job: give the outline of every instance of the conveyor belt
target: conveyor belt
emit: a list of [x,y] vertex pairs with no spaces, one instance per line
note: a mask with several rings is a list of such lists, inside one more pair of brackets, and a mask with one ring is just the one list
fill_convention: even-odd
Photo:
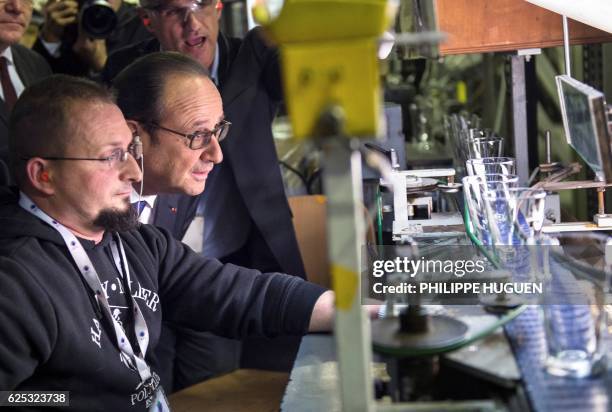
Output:
[[[516,356],[533,409],[538,412],[567,412],[571,411],[590,412],[606,412],[612,410],[612,403],[610,399],[612,395],[612,376],[609,370],[607,375],[596,378],[582,379],[560,378],[549,375],[543,369],[546,347],[544,328],[541,319],[540,309],[536,307],[529,307],[524,313],[506,325],[505,329]],[[606,341],[608,353],[612,352],[612,340],[607,336]]]

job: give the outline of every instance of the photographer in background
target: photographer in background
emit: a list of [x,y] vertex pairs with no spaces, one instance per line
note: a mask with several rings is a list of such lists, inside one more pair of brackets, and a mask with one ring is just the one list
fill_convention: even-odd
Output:
[[[33,48],[45,58],[54,72],[82,76],[92,76],[101,71],[105,64],[108,55],[114,51],[131,44],[150,38],[151,34],[145,28],[134,7],[120,0],[68,0],[49,0],[44,9],[45,21],[41,29],[40,34]],[[83,10],[89,8],[93,12],[89,21],[100,29],[97,34],[87,30],[88,26],[87,22],[83,23]],[[112,29],[114,17],[116,16],[116,26]]]
[[0,185],[8,185],[12,181],[8,167],[8,120],[14,104],[25,88],[51,74],[51,70],[43,58],[38,54],[19,44],[31,20],[33,4],[31,0],[9,0],[0,2]]

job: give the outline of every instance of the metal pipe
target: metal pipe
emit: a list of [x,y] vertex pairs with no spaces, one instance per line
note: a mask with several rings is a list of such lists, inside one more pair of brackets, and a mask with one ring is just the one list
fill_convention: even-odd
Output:
[[571,77],[570,49],[568,21],[567,16],[563,16],[563,41],[564,45],[565,63],[566,74]]
[[520,184],[526,185],[529,178],[529,164],[527,112],[527,103],[525,77],[525,56],[521,55],[515,55],[511,57],[512,83],[512,116],[514,135],[514,156],[516,160],[516,173],[519,177]]
[[546,152],[546,163],[549,164],[552,162],[551,149],[551,134],[550,130],[546,130],[545,134]]
[[605,202],[604,198],[605,188],[598,188],[597,190],[598,204],[598,214],[600,215],[604,215],[605,213]]

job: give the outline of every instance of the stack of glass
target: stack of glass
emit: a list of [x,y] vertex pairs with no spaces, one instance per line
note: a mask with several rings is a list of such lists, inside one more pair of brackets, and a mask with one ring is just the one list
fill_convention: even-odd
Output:
[[480,137],[480,129],[481,121],[478,116],[464,113],[448,115],[444,117],[444,127],[446,140],[453,148],[455,163],[455,167],[460,176],[464,175],[464,169],[465,162],[470,156],[467,141],[470,137]]
[[612,238],[604,233],[564,233],[542,239],[542,247],[546,255],[542,262],[542,271],[545,281],[544,315],[547,349],[545,367],[549,373],[558,376],[580,378],[596,375],[606,371],[607,333],[606,299],[610,291],[612,247]]
[[475,137],[475,129],[470,129],[471,136],[464,140],[470,156],[465,161],[467,176],[463,179],[465,200],[473,235],[484,245],[502,246],[534,244],[543,224],[544,218],[544,204],[545,192],[528,188],[519,188],[516,173],[516,163],[514,158],[501,156],[503,148],[503,138],[479,130],[480,137]]
[[529,249],[523,246],[534,245],[544,222],[544,192],[518,186],[518,179],[516,175],[516,163],[514,158],[502,156],[504,139],[489,131],[483,130],[468,129],[460,141],[466,150],[461,153],[468,153],[465,161],[467,177],[463,179],[468,228],[477,244],[492,251],[496,264],[516,278],[526,279],[532,276],[534,267]]
[[[612,237],[599,234],[560,234],[553,237],[541,235],[545,217],[545,191],[519,186],[514,158],[503,157],[503,138],[472,127],[463,119],[449,121],[449,130],[454,131],[456,155],[465,162],[467,176],[462,179],[466,206],[466,226],[479,246],[492,250],[497,265],[511,275],[513,282],[542,283],[545,291],[541,298],[547,346],[544,367],[550,374],[571,377],[592,376],[606,369],[605,345],[607,332],[605,297],[610,291],[611,270],[607,260],[612,261]],[[588,245],[594,246],[595,253],[584,253]],[[577,246],[581,253],[573,253],[571,245]]]
[[518,176],[512,174],[488,173],[487,174],[466,176],[462,180],[464,191],[466,206],[469,214],[472,233],[481,241],[483,245],[492,245],[489,226],[489,217],[486,212],[485,198],[489,192],[504,191],[518,186]]

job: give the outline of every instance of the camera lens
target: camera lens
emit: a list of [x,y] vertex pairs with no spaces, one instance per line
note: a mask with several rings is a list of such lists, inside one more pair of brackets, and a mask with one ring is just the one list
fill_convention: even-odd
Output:
[[81,23],[82,27],[91,37],[100,39],[108,37],[115,28],[117,24],[117,18],[115,13],[108,2],[104,0],[93,0],[85,3],[81,10]]

